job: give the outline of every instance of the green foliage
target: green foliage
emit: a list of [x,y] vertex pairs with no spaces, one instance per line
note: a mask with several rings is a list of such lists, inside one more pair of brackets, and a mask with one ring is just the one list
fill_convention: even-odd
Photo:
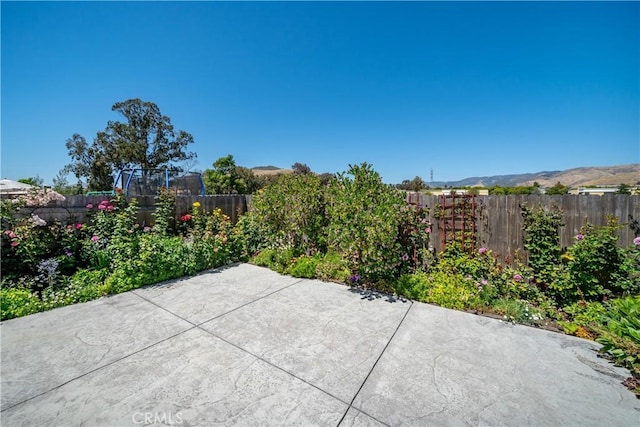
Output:
[[267,240],[259,219],[257,215],[253,212],[248,212],[240,217],[235,225],[234,230],[242,246],[241,251],[241,255],[243,259],[248,259],[252,257],[267,246]]
[[524,245],[528,252],[528,265],[532,268],[535,279],[539,282],[546,283],[548,278],[547,272],[550,267],[559,264],[561,250],[559,240],[559,227],[562,226],[562,212],[559,208],[545,209],[541,207],[534,209],[524,206],[522,208],[522,214],[524,221],[524,230],[526,234]]
[[177,169],[172,163],[194,159],[197,154],[186,151],[188,145],[194,143],[192,135],[181,130],[176,132],[169,118],[161,113],[158,105],[135,98],[116,103],[112,107],[112,111],[119,113],[125,121],[109,121],[104,131],[99,132],[90,146],[82,136],[75,134],[67,141],[66,146],[72,162],[67,169],[73,172],[77,178],[88,178],[90,190],[110,190],[113,185],[112,172],[128,167],[138,167],[148,169],[167,167]]
[[434,256],[430,249],[431,224],[429,220],[429,209],[421,205],[413,205],[405,204],[400,208],[399,217],[399,227],[398,242],[403,250],[403,262],[402,267],[405,271],[426,270],[434,261]]
[[493,185],[495,186],[488,187],[489,195],[524,195],[537,194],[539,193],[538,186],[535,185],[531,186],[525,186],[505,187],[497,185]]
[[259,266],[264,266],[280,273],[286,273],[294,258],[294,253],[292,248],[287,248],[285,249],[264,249],[253,258],[253,263]]
[[603,345],[600,351],[604,353],[609,353],[617,363],[630,369],[636,374],[640,374],[640,296],[634,296],[621,299],[612,300],[609,302],[607,311],[603,317],[603,326],[602,335],[596,340]]
[[216,160],[213,164],[213,169],[205,169],[203,176],[203,180],[207,194],[243,194],[246,190],[246,184],[239,176],[233,155],[229,154]]
[[443,307],[462,310],[462,309],[476,307],[481,305],[478,288],[469,280],[459,274],[452,274],[441,271],[437,271],[429,274],[420,271],[415,273],[402,275],[394,284],[394,289],[396,293],[418,301],[437,304]]
[[569,190],[569,187],[564,185],[559,182],[557,182],[554,186],[550,187],[547,189],[545,194],[550,195],[563,195],[568,194]]
[[351,275],[351,271],[349,270],[348,263],[344,261],[340,254],[330,251],[316,264],[316,277],[321,280],[330,281],[336,281],[345,284]]
[[515,323],[526,324],[537,324],[544,319],[544,314],[538,309],[526,301],[525,300],[511,299],[499,299],[494,304],[492,308],[497,313],[503,316],[504,319]]
[[298,174],[294,175],[282,175],[272,184],[259,192],[253,199],[253,210],[261,225],[265,240],[271,247],[279,247],[292,248],[297,252],[312,255],[324,247],[324,231],[326,223],[324,211],[324,191],[319,178],[312,174]]
[[175,212],[176,197],[175,192],[165,188],[162,188],[157,199],[155,212],[153,213],[154,221],[153,232],[162,236],[169,236],[174,235],[176,229]]
[[22,288],[2,288],[0,291],[0,320],[6,320],[31,314],[42,311],[42,304],[39,298],[28,289]]
[[582,300],[565,307],[563,307],[563,311],[571,317],[572,322],[579,326],[592,326],[601,322],[602,318],[606,311],[605,307],[602,303],[591,301],[591,302]]
[[631,186],[627,184],[623,183],[619,185],[616,191],[616,194],[623,194],[628,195],[632,194],[631,190]]
[[606,227],[596,228],[587,224],[576,237],[576,243],[569,248],[565,257],[571,277],[573,288],[573,293],[587,300],[600,299],[605,296],[640,293],[640,284],[633,275],[634,271],[633,258],[627,256],[626,251],[617,245],[618,237],[616,233],[619,228],[616,218],[611,217]]
[[327,229],[327,241],[329,247],[339,253],[349,262],[351,269],[367,280],[373,282],[386,279],[393,279],[394,275],[401,265],[403,253],[397,240],[400,225],[399,214],[401,208],[405,203],[401,192],[383,183],[378,173],[367,162],[360,165],[350,166],[349,172],[339,174],[330,182],[327,195],[327,215],[329,222]]
[[316,277],[316,269],[322,258],[321,254],[317,254],[313,256],[305,256],[305,255],[295,258],[291,261],[291,265],[287,268],[286,272],[294,277],[303,278],[307,278],[311,279]]
[[35,177],[31,177],[18,179],[18,182],[30,185],[37,187],[42,187],[44,183],[43,179],[37,175]]

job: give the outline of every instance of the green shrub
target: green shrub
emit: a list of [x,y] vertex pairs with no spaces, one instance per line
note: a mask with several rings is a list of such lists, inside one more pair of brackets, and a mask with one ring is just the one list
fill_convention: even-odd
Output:
[[0,289],[0,319],[5,320],[28,315],[41,311],[42,311],[43,307],[41,302],[37,295],[33,294],[29,289],[21,288],[6,288]]
[[327,205],[326,209],[329,223],[327,229],[327,243],[330,248],[341,255],[349,264],[350,269],[366,280],[374,283],[382,279],[394,280],[402,264],[404,255],[398,240],[400,221],[400,209],[405,203],[402,193],[390,186],[383,183],[379,174],[372,169],[371,165],[364,163],[356,166],[350,166],[348,172],[339,174],[331,180],[327,193]]
[[532,268],[534,276],[537,282],[544,283],[548,282],[547,273],[548,268],[559,264],[561,251],[559,236],[559,229],[562,225],[563,214],[561,210],[555,207],[550,209],[539,207],[535,209],[524,206],[522,208],[522,214],[524,222],[525,240],[525,247],[528,252],[528,265]]
[[582,300],[565,307],[563,307],[563,311],[570,316],[573,323],[580,326],[588,326],[600,323],[604,314],[605,314],[606,310],[605,306],[599,302],[590,302]]
[[537,308],[528,302],[523,300],[511,299],[498,299],[493,305],[493,310],[497,313],[503,316],[505,320],[517,323],[526,324],[539,324],[544,318],[544,314]]
[[264,249],[257,254],[256,254],[252,260],[255,265],[266,267],[275,271],[276,267],[276,249]]
[[326,225],[326,218],[324,208],[324,188],[319,177],[313,174],[294,174],[292,175],[282,175],[273,183],[256,194],[253,199],[253,213],[258,219],[267,244],[274,248],[293,248],[296,252],[308,255],[312,255],[319,251],[323,251],[325,246],[324,230]]
[[350,271],[347,264],[338,253],[330,251],[322,257],[316,266],[315,274],[318,279],[326,281],[336,281],[342,283],[346,283],[351,275]]
[[602,335],[596,340],[603,345],[600,351],[609,354],[613,357],[617,364],[624,366],[632,370],[636,375],[640,375],[640,296],[634,296],[609,301],[607,310],[602,319],[602,328],[598,330]]
[[606,226],[597,228],[587,224],[576,237],[576,243],[569,248],[565,257],[570,274],[575,295],[587,300],[602,299],[603,296],[620,296],[626,293],[640,293],[640,283],[633,279],[634,273],[633,257],[628,257],[626,251],[617,245],[618,239],[616,232],[620,228],[616,219],[611,217]]
[[458,274],[452,274],[440,271],[429,274],[422,272],[401,276],[394,284],[394,289],[396,293],[418,301],[437,304],[443,307],[461,310],[467,308],[472,308],[481,305],[481,301],[478,288],[469,280]]
[[317,254],[311,257],[303,255],[299,257],[292,260],[292,264],[287,268],[286,273],[294,277],[303,278],[316,278],[316,270],[317,266],[322,259],[320,254]]

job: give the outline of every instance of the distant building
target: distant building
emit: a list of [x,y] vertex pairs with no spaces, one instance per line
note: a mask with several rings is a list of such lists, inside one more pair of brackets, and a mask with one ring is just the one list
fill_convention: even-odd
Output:
[[26,195],[34,188],[32,185],[27,184],[7,179],[0,179],[0,197],[3,199],[11,199]]
[[475,189],[457,189],[453,188],[451,189],[432,189],[428,190],[428,193],[434,195],[449,195],[453,193],[460,195],[469,194],[473,194],[481,196],[489,195],[489,190],[487,189],[473,188]]
[[569,190],[569,194],[580,195],[603,195],[609,193],[615,193],[618,191],[618,187],[601,187],[580,187]]

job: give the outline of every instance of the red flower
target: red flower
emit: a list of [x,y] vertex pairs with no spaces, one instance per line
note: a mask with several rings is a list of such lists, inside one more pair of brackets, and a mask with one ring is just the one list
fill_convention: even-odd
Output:
[[181,215],[181,220],[185,222],[189,221],[193,218],[192,217],[190,214],[186,214],[182,216]]

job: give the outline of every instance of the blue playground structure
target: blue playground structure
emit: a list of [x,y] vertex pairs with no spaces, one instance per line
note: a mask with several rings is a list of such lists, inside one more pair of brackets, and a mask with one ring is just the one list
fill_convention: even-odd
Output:
[[205,187],[200,173],[191,173],[185,174],[179,171],[167,169],[153,169],[131,168],[129,169],[122,169],[118,174],[114,182],[114,188],[121,188],[126,196],[139,196],[158,195],[163,187],[173,191],[179,196],[205,196]]

